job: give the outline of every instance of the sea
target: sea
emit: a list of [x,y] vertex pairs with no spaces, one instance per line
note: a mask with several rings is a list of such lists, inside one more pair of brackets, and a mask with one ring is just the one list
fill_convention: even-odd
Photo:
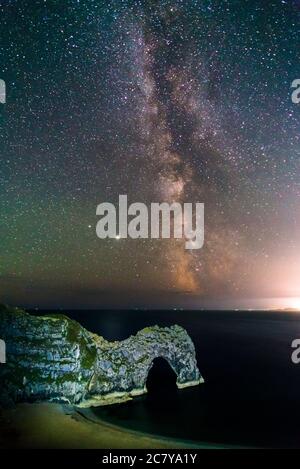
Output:
[[89,311],[77,310],[63,312],[89,330],[102,336],[108,340],[122,340],[146,326],[156,325],[167,326],[178,324],[185,328],[194,342],[198,366],[206,383],[194,387],[178,390],[175,383],[177,377],[164,360],[156,360],[149,374],[147,385],[149,392],[128,402],[93,409],[95,416],[109,423],[137,431],[199,443],[234,446],[251,447],[295,448],[300,447],[300,364],[294,364],[291,358],[294,349],[290,346],[294,339],[300,339],[300,314],[296,312],[268,311],[192,311],[175,310]]

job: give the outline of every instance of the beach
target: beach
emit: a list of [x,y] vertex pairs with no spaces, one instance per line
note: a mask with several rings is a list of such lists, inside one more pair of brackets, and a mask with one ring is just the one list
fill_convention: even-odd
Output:
[[97,418],[97,421],[92,421],[86,413],[79,413],[74,407],[53,403],[31,403],[18,404],[15,408],[1,411],[0,418],[0,449],[12,449],[16,448],[25,449],[34,448],[41,449],[45,448],[72,449],[131,449],[145,449],[200,448],[201,446],[191,443],[148,435],[108,424]]

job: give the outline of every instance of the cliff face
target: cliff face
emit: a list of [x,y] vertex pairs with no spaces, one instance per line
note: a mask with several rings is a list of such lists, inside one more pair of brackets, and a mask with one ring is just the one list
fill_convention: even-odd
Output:
[[62,315],[51,315],[38,317],[32,316],[20,309],[0,306],[0,338],[6,342],[6,364],[0,365],[0,377],[1,381],[0,396],[3,402],[8,399],[15,401],[51,400],[84,406],[106,404],[130,399],[132,396],[145,393],[147,376],[155,358],[162,357],[166,359],[177,375],[177,384],[179,388],[198,384],[203,381],[197,367],[194,345],[184,329],[176,325],[164,328],[156,326],[143,329],[136,334],[121,342],[109,342],[85,329],[78,323]]

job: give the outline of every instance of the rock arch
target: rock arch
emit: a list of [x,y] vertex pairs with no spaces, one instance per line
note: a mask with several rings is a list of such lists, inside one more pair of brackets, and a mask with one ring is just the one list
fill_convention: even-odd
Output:
[[154,359],[159,357],[165,359],[177,375],[177,379],[176,383],[178,388],[182,388],[199,384],[204,381],[197,366],[195,350],[193,342],[185,330],[181,326],[174,325],[174,326],[163,328],[156,326],[144,329],[140,331],[133,337],[131,337],[122,343],[126,348],[131,346],[130,341],[134,340],[135,345],[137,352],[135,362],[132,367],[133,371],[133,377],[134,389],[141,392],[146,392],[146,380]]
[[[163,357],[157,357],[152,360],[146,379],[145,387],[148,392],[156,392],[159,388],[159,391],[162,385],[165,389],[166,386],[169,391],[173,386],[176,390],[176,382],[178,377],[175,371],[168,361]],[[164,391],[164,389],[161,390]]]
[[165,360],[176,375],[176,384],[179,389],[200,384],[204,381],[198,370],[197,366],[195,367],[196,360],[194,354],[186,350],[182,356],[178,349],[175,354],[169,354],[169,348],[161,352],[156,354],[148,360],[147,366],[144,369],[141,378],[141,386],[137,386],[142,388],[147,391],[146,383],[147,381],[148,375],[152,367],[154,362],[157,358],[161,358]]
[[0,379],[6,384],[0,388],[0,403],[9,398],[15,401],[54,400],[83,406],[100,405],[128,400],[135,396],[146,392],[146,380],[154,359],[160,357],[166,360],[177,376],[176,384],[178,388],[196,385],[203,381],[197,366],[194,344],[185,330],[179,326],[164,327],[154,326],[143,329],[126,340],[111,342],[86,330],[78,323],[62,315],[32,316],[20,309],[0,306],[0,338],[5,341],[9,357],[9,366],[0,366]]

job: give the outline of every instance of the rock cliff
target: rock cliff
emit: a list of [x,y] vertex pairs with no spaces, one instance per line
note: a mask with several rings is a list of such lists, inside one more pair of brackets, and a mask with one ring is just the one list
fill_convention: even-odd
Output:
[[203,381],[197,366],[193,342],[185,330],[177,325],[163,328],[157,326],[145,328],[136,334],[123,341],[110,342],[86,330],[78,323],[63,315],[33,316],[20,309],[0,306],[0,338],[6,342],[6,364],[0,364],[0,377],[1,381],[0,396],[2,404],[10,399],[15,402],[22,401],[47,400],[63,402],[83,406],[107,404],[127,400],[133,396],[145,393],[147,376],[155,358],[163,356],[177,374],[177,384],[179,388],[198,384]]

